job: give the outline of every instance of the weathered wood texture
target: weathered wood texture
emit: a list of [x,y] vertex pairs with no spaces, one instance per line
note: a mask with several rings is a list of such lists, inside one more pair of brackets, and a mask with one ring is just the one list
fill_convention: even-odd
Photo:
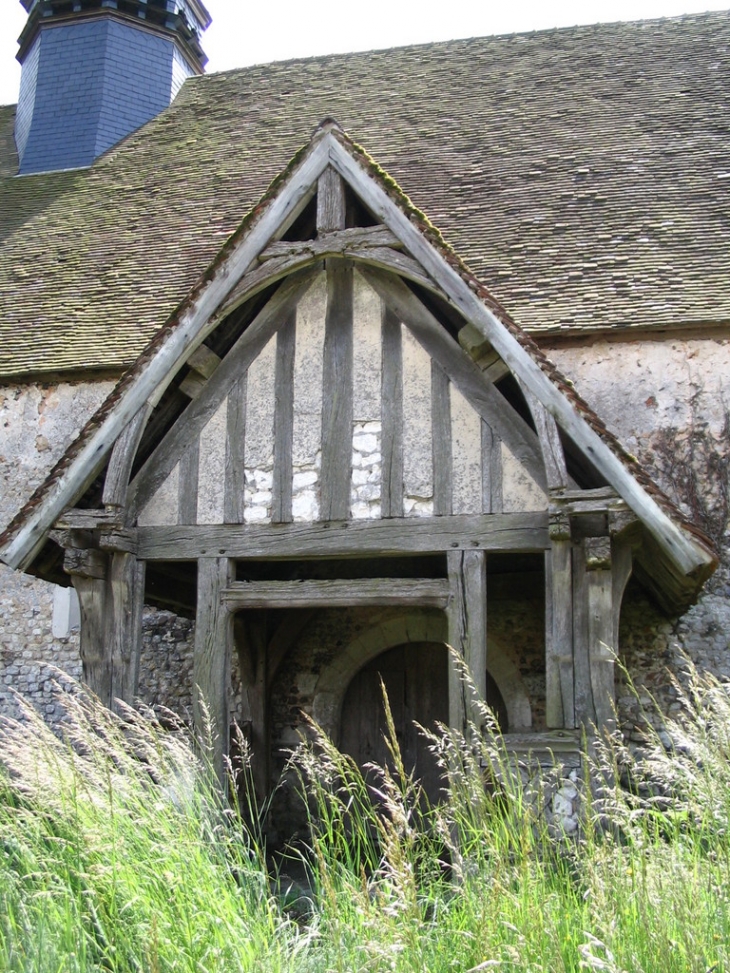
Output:
[[[354,227],[335,230],[320,229],[318,239],[298,241],[277,241],[269,245],[260,255],[259,261],[268,261],[285,257],[289,258],[306,255],[315,257],[319,259],[334,255],[348,256],[351,251],[363,248],[389,248],[401,246],[397,238],[387,227],[380,225],[366,227]],[[324,219],[338,221],[343,219],[341,212],[322,214]]]
[[289,523],[292,519],[292,478],[293,474],[292,459],[294,412],[294,371],[296,328],[296,312],[292,311],[277,333],[275,376],[274,455],[274,462],[272,496],[272,522]]
[[440,323],[405,284],[396,277],[362,266],[360,273],[411,331],[422,346],[442,367],[450,379],[484,420],[488,423],[540,487],[546,488],[545,472],[537,436],[533,431],[451,337]]
[[482,509],[484,513],[501,513],[503,509],[503,491],[501,442],[487,423],[482,419],[481,426],[482,479]]
[[573,647],[575,718],[577,726],[588,726],[596,721],[596,713],[591,676],[591,660],[589,587],[585,551],[583,542],[572,546],[573,596]]
[[588,570],[587,575],[589,659],[591,686],[596,725],[600,727],[611,728],[615,723],[614,652],[612,645],[614,625],[614,616],[612,592],[613,582],[612,573],[610,568]]
[[142,634],[141,630],[144,595],[145,566],[132,555],[125,553],[103,554],[98,551],[84,551],[77,554],[96,555],[92,558],[67,558],[65,564],[79,598],[80,610],[80,651],[84,681],[106,706],[113,707],[115,699],[132,704],[137,690]]
[[196,731],[203,746],[209,748],[211,763],[221,785],[225,783],[225,756],[228,752],[229,740],[229,695],[233,633],[233,616],[222,603],[221,593],[233,580],[235,568],[231,561],[222,557],[202,557],[198,561],[197,602],[195,636],[193,658],[193,713]]
[[327,261],[327,306],[325,324],[323,375],[322,446],[320,516],[325,521],[345,519],[349,516],[351,473],[353,404],[352,388],[353,346],[353,267],[342,260]]
[[381,510],[383,518],[403,517],[403,368],[401,332],[400,322],[387,308],[383,307],[382,320],[382,392],[381,405],[382,437],[381,441],[382,469]]
[[135,510],[139,512],[152,497],[179,460],[188,443],[200,434],[234,384],[264,348],[281,323],[282,319],[293,309],[312,284],[317,274],[313,271],[306,271],[301,275],[295,275],[284,282],[234,345],[200,395],[185,410],[146,463],[131,485]]
[[432,361],[431,372],[431,405],[433,476],[433,506],[435,515],[451,515],[453,498],[453,465],[450,390],[448,377],[436,361]]
[[334,231],[344,230],[346,213],[345,200],[345,187],[341,177],[333,168],[327,168],[318,179],[316,222],[318,234]]
[[107,468],[102,497],[102,503],[106,506],[116,506],[122,508],[126,505],[129,481],[136,453],[149,417],[151,412],[150,406],[146,403],[137,413],[120,435],[114,445]]
[[224,521],[228,524],[239,524],[244,522],[245,494],[245,444],[247,385],[247,376],[245,372],[232,386],[229,393],[227,403],[226,448],[224,483]]
[[533,512],[525,514],[467,515],[423,519],[413,518],[309,524],[298,523],[274,526],[256,525],[204,525],[196,527],[147,527],[138,529],[138,556],[150,560],[189,560],[193,558],[214,556],[271,558],[366,555],[437,552],[452,549],[480,548],[495,551],[542,551],[549,546],[547,513]]
[[[450,591],[450,598],[447,610],[449,644],[467,665],[474,683],[474,688],[481,699],[486,699],[487,637],[487,613],[486,558],[482,550],[449,551],[448,558],[448,579]],[[465,718],[478,719],[473,703],[473,698],[460,673],[452,661],[449,668],[449,720],[452,727],[463,727]]]
[[365,578],[349,580],[315,580],[248,582],[236,582],[224,589],[222,596],[225,604],[233,611],[249,608],[309,608],[314,606],[331,607],[364,607],[398,605],[445,608],[449,600],[449,583],[444,579],[389,579]]
[[549,489],[566,489],[570,482],[567,471],[564,453],[560,439],[556,422],[537,398],[528,388],[523,386],[522,390],[533,417],[537,432],[544,463],[547,485]]
[[570,728],[576,725],[575,719],[573,653],[573,596],[571,540],[567,539],[554,539],[545,557],[546,591],[546,721],[548,728]]

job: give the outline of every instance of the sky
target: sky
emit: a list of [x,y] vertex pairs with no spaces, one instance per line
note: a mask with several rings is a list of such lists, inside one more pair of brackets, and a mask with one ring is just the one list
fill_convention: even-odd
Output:
[[[247,0],[204,0],[214,22],[203,37],[203,46],[209,58],[208,72],[297,57],[365,50],[450,39],[527,31],[580,24],[646,19],[730,8],[730,0],[530,0],[449,0],[428,5],[414,0],[370,0],[345,6],[328,3],[311,4],[300,0],[279,0],[275,3],[254,4]],[[0,0],[6,20],[0,35],[0,104],[16,103],[21,69],[15,59],[18,38],[27,17],[19,0]]]

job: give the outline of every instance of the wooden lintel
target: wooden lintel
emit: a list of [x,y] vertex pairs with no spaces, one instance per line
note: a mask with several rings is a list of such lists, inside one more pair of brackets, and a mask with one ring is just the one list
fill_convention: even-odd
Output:
[[600,498],[588,498],[577,500],[569,500],[559,497],[551,497],[550,502],[551,510],[559,511],[566,516],[583,516],[597,514],[606,514],[610,511],[624,511],[629,509],[624,501],[617,497],[611,500]]
[[125,553],[136,553],[137,545],[137,532],[135,528],[119,528],[114,526],[101,528],[99,539],[99,549],[103,551]]
[[231,610],[259,608],[364,607],[393,606],[402,605],[424,607],[446,608],[449,600],[449,582],[444,579],[399,579],[362,578],[349,580],[313,580],[254,582],[235,582],[224,589],[222,593],[223,602]]
[[269,245],[259,256],[259,260],[263,262],[282,257],[294,257],[302,255],[310,255],[318,258],[341,255],[349,255],[351,251],[369,247],[388,247],[397,248],[401,246],[400,241],[386,226],[380,225],[371,227],[356,227],[321,233],[317,239],[302,241],[277,241]]
[[318,234],[325,232],[343,230],[345,226],[346,214],[345,188],[344,182],[340,174],[328,166],[318,179],[316,212],[316,225]]
[[546,512],[447,516],[430,518],[396,518],[392,519],[268,525],[214,525],[147,527],[138,528],[139,549],[138,556],[147,560],[190,560],[198,557],[215,556],[235,558],[291,558],[383,556],[411,553],[436,553],[459,549],[478,549],[496,551],[541,551],[549,548],[548,519]]

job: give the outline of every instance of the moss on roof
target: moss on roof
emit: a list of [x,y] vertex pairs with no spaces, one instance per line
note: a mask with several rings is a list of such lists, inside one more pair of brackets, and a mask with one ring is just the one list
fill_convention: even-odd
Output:
[[660,21],[576,28],[293,61],[189,79],[171,107],[86,170],[14,178],[9,109],[0,110],[0,375],[127,367],[186,294],[224,242],[323,116],[332,116],[371,152],[514,317],[532,333],[730,321],[728,277],[730,179],[728,83],[730,14],[718,13]]

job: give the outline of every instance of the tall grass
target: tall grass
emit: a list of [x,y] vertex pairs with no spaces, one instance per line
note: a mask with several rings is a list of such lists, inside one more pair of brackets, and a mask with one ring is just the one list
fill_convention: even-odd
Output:
[[430,736],[446,779],[443,800],[433,807],[403,764],[389,715],[389,765],[364,773],[313,726],[292,759],[309,814],[310,840],[301,860],[308,872],[308,910],[296,923],[290,917],[291,895],[274,896],[262,850],[224,802],[182,729],[172,733],[132,711],[116,718],[82,691],[66,694],[66,738],[62,742],[27,708],[19,722],[5,721],[0,732],[4,770],[0,796],[0,969],[16,971],[300,971],[316,973],[368,971],[606,971],[610,973],[701,973],[730,970],[730,700],[727,687],[694,673],[682,696],[683,712],[664,728],[674,745],[667,750],[658,736],[648,740],[641,761],[633,759],[618,741],[607,740],[585,760],[596,803],[586,807],[579,835],[569,840],[550,830],[534,798],[541,781],[523,781],[495,733],[445,731]]

